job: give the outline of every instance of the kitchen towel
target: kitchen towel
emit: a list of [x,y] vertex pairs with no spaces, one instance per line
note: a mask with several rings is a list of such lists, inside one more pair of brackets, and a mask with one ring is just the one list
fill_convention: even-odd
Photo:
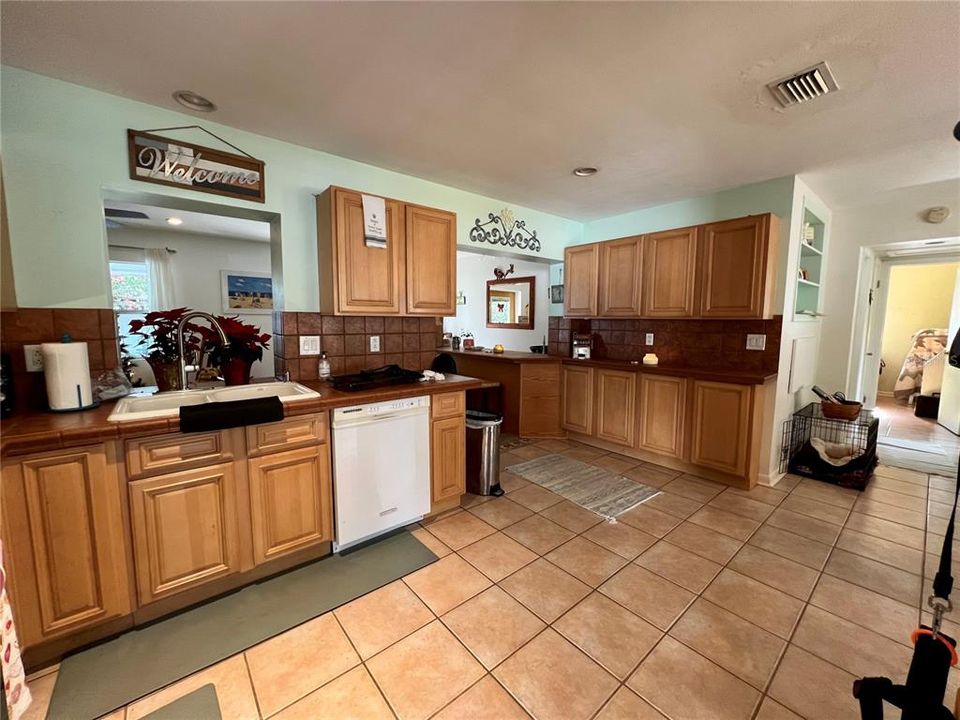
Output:
[[386,249],[387,243],[385,199],[363,194],[362,199],[365,243],[367,247],[373,248]]
[[181,407],[179,415],[180,419],[180,432],[186,433],[210,431],[280,421],[284,418],[283,404],[278,397],[268,397],[243,400],[210,403]]
[[0,657],[0,668],[2,668],[4,697],[8,717],[12,720],[19,720],[27,711],[32,699],[25,680],[25,672],[22,662],[15,624],[7,591],[5,568],[3,561],[3,552],[2,541],[0,541],[0,646],[2,650]]

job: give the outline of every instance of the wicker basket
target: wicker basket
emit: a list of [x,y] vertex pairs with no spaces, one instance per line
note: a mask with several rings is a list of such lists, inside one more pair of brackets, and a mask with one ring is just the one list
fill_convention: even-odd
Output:
[[853,420],[857,418],[862,408],[862,403],[851,401],[844,401],[841,403],[832,403],[824,401],[821,404],[821,409],[824,416],[831,419],[844,420]]

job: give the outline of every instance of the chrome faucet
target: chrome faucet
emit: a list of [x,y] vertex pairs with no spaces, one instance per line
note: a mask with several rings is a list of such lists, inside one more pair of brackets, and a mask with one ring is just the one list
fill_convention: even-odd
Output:
[[189,320],[200,317],[208,320],[210,324],[217,332],[223,345],[228,345],[229,341],[226,334],[214,316],[208,313],[200,311],[193,311],[186,314],[179,320],[176,331],[176,335],[181,386],[181,390],[188,390],[188,385],[184,341],[184,330]]

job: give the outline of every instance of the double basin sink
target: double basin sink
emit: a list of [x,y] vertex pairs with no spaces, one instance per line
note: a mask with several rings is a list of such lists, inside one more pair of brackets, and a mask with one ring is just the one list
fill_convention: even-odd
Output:
[[320,397],[319,393],[298,383],[290,382],[270,382],[249,385],[167,392],[146,396],[128,396],[119,401],[107,420],[115,422],[170,417],[177,417],[181,407],[210,403],[273,397],[277,397],[284,403],[305,399]]

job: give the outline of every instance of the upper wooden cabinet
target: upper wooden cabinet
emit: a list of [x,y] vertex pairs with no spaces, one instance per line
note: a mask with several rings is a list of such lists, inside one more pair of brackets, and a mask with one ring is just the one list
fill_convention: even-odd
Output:
[[562,427],[567,430],[584,434],[590,434],[593,430],[593,402],[594,368],[575,366],[563,364],[561,373],[562,385],[561,395],[562,417]]
[[320,311],[344,315],[455,315],[456,273],[456,217],[453,213],[404,203],[385,197],[387,237],[386,248],[368,245],[364,234],[362,193],[331,186],[317,198],[317,219],[320,301]]
[[699,228],[699,277],[700,293],[698,315],[705,318],[758,318],[770,316],[772,294],[776,270],[775,261],[777,242],[777,222],[775,216],[766,214],[704,225]]
[[643,260],[642,283],[643,300],[640,315],[653,318],[674,318],[693,317],[695,310],[695,293],[697,246],[697,227],[690,227],[646,235],[643,241]]
[[604,317],[636,317],[641,313],[642,245],[642,236],[636,236],[600,243],[599,248],[599,316]]
[[634,443],[636,419],[637,372],[598,368],[596,372],[595,436],[599,439],[631,447]]
[[565,290],[564,294],[565,316],[593,317],[598,315],[598,298],[600,253],[599,244],[592,244],[567,247],[564,252],[564,276]]

